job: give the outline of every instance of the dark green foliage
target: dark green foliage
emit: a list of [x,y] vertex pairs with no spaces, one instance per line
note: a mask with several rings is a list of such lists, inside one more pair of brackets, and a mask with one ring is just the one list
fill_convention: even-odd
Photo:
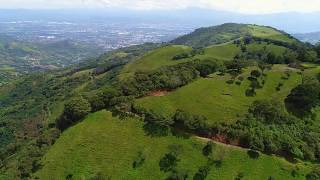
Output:
[[188,53],[181,53],[183,54],[179,54],[173,57],[172,59],[175,60],[186,59],[184,58],[194,57],[192,56]]
[[243,120],[239,121],[235,124],[224,127],[223,130],[230,140],[239,139],[242,146],[264,152],[285,155],[288,157],[310,160],[320,160],[318,143],[320,142],[320,137],[317,132],[320,125],[310,119],[299,119],[287,113],[281,103],[274,101],[256,101],[250,108],[248,116]]
[[171,119],[166,117],[164,117],[152,111],[148,112],[146,112],[145,115],[145,121],[150,123],[154,123],[160,126],[165,127],[169,127],[175,122]]
[[248,150],[247,153],[250,158],[254,159],[258,159],[260,155],[259,152],[252,150]]
[[225,65],[229,73],[230,72],[234,72],[238,74],[240,74],[242,70],[242,68],[243,68],[246,66],[245,62],[241,61],[242,60],[238,60],[234,59],[236,60],[230,61],[225,62]]
[[199,168],[197,173],[193,176],[193,180],[203,180],[208,176],[210,169],[211,168],[207,165],[205,166],[203,166]]
[[193,131],[200,133],[207,133],[209,128],[206,122],[206,118],[203,116],[193,115],[184,111],[180,110],[177,110],[173,118],[175,123],[179,125],[181,125],[187,129]]
[[255,89],[254,88],[250,88],[246,90],[245,95],[249,97],[252,97],[256,95]]
[[132,166],[134,169],[141,167],[145,161],[145,157],[143,153],[140,151],[139,150],[138,154],[133,163]]
[[209,60],[205,60],[201,61],[195,61],[196,64],[195,65],[196,70],[199,71],[201,77],[205,77],[219,70],[221,66],[217,61]]
[[165,179],[167,180],[186,180],[188,177],[188,173],[185,171],[179,171],[175,170],[171,172],[170,172],[169,176]]
[[208,156],[212,154],[213,149],[214,145],[213,142],[209,141],[206,145],[202,150],[202,152],[204,156]]
[[312,79],[305,79],[302,84],[293,89],[285,101],[286,103],[287,109],[294,114],[300,117],[310,113],[311,109],[319,104],[320,96],[320,84],[318,80]]
[[228,84],[233,84],[235,82],[233,81],[235,80],[231,79],[225,82]]
[[162,157],[159,163],[160,169],[162,171],[166,172],[173,171],[177,165],[177,164],[179,160],[175,154],[173,153],[168,153],[163,156],[165,157]]
[[317,54],[318,58],[320,58],[320,43],[317,43],[314,48]]
[[92,111],[95,112],[101,110],[106,107],[104,100],[105,102],[105,100],[102,95],[102,93],[98,92],[100,93],[93,93],[89,94],[84,98],[87,99],[91,106]]
[[318,166],[316,166],[308,175],[307,173],[306,179],[309,180],[319,180],[320,178],[320,167]]
[[85,99],[81,97],[75,97],[67,102],[65,105],[64,111],[62,116],[58,119],[57,124],[58,128],[62,130],[66,129],[67,128],[71,125],[79,121],[91,112],[91,107],[88,101]]
[[261,75],[260,71],[256,70],[252,70],[254,71],[250,71],[252,72],[250,73],[252,77],[259,78]]
[[283,104],[280,103],[280,102],[273,100],[259,100],[254,102],[253,102],[252,106],[249,109],[249,113],[250,113],[257,119],[262,121],[266,123],[287,123],[291,121],[292,119],[285,111]]

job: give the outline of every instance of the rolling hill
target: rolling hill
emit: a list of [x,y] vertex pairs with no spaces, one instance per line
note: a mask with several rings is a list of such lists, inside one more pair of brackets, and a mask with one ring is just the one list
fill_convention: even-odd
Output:
[[60,68],[76,64],[87,58],[92,57],[102,52],[102,50],[86,45],[81,44],[67,40],[59,42],[47,43],[34,43],[22,42],[10,37],[0,35],[0,71],[1,75],[0,80],[0,84],[4,84],[22,74],[26,74],[30,72],[39,71],[51,70]]
[[201,29],[166,44],[145,44],[112,51],[78,66],[48,73],[36,73],[21,77],[5,86],[0,87],[0,179],[168,179],[311,179],[319,175],[318,166],[320,159],[320,126],[319,109],[320,91],[318,55],[313,46],[306,45],[282,32],[270,27],[240,24],[222,24],[224,25]]

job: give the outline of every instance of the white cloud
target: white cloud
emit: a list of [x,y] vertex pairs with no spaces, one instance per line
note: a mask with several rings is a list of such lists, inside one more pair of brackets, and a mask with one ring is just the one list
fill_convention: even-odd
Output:
[[0,0],[0,8],[86,8],[109,7],[116,7],[136,9],[142,10],[165,9],[177,9],[197,7],[204,8],[210,8],[214,9],[232,11],[244,13],[263,13],[286,12],[290,11],[305,12],[320,11],[320,0],[249,0]]

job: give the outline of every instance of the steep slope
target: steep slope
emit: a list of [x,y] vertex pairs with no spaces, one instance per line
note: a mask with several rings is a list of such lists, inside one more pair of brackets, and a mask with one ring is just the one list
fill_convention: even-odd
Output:
[[[248,157],[247,150],[218,144],[214,144],[213,153],[208,157],[202,155],[202,149],[206,144],[206,140],[190,137],[185,139],[177,136],[155,137],[146,135],[146,131],[143,131],[143,122],[133,118],[128,118],[123,120],[113,117],[110,112],[105,111],[101,111],[89,116],[81,123],[63,133],[56,143],[49,151],[43,159],[43,168],[33,176],[42,179],[63,179],[67,178],[80,179],[100,178],[104,179],[108,178],[115,179],[164,179],[170,175],[170,172],[165,172],[160,170],[159,162],[164,155],[172,150],[176,151],[178,159],[177,163],[176,172],[187,173],[188,179],[192,179],[201,166],[205,166],[208,162],[208,158],[212,158],[213,161],[221,161],[220,165],[213,163],[208,174],[207,179],[231,179],[235,178],[241,174],[243,178],[254,179],[267,179],[271,177],[278,179],[304,179],[304,174],[311,168],[301,163],[293,164],[289,163],[283,159],[273,156],[261,155],[256,159]],[[138,160],[143,156],[143,160],[138,167],[133,167],[134,162]],[[294,177],[290,174],[294,169],[297,175]]]

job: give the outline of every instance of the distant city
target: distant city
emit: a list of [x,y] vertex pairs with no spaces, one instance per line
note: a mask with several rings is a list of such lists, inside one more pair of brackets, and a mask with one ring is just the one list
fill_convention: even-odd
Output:
[[55,22],[57,21],[4,21],[0,23],[0,30],[1,34],[13,37],[18,40],[36,43],[44,43],[57,42],[65,40],[70,40],[81,43],[87,44],[101,48],[107,51],[123,47],[151,42],[156,43],[168,41],[178,36],[191,32],[194,28],[190,27],[186,27],[185,25],[171,24],[162,24],[140,23],[137,24],[133,23],[110,23],[100,22],[88,23],[86,22],[78,23],[63,21]]

